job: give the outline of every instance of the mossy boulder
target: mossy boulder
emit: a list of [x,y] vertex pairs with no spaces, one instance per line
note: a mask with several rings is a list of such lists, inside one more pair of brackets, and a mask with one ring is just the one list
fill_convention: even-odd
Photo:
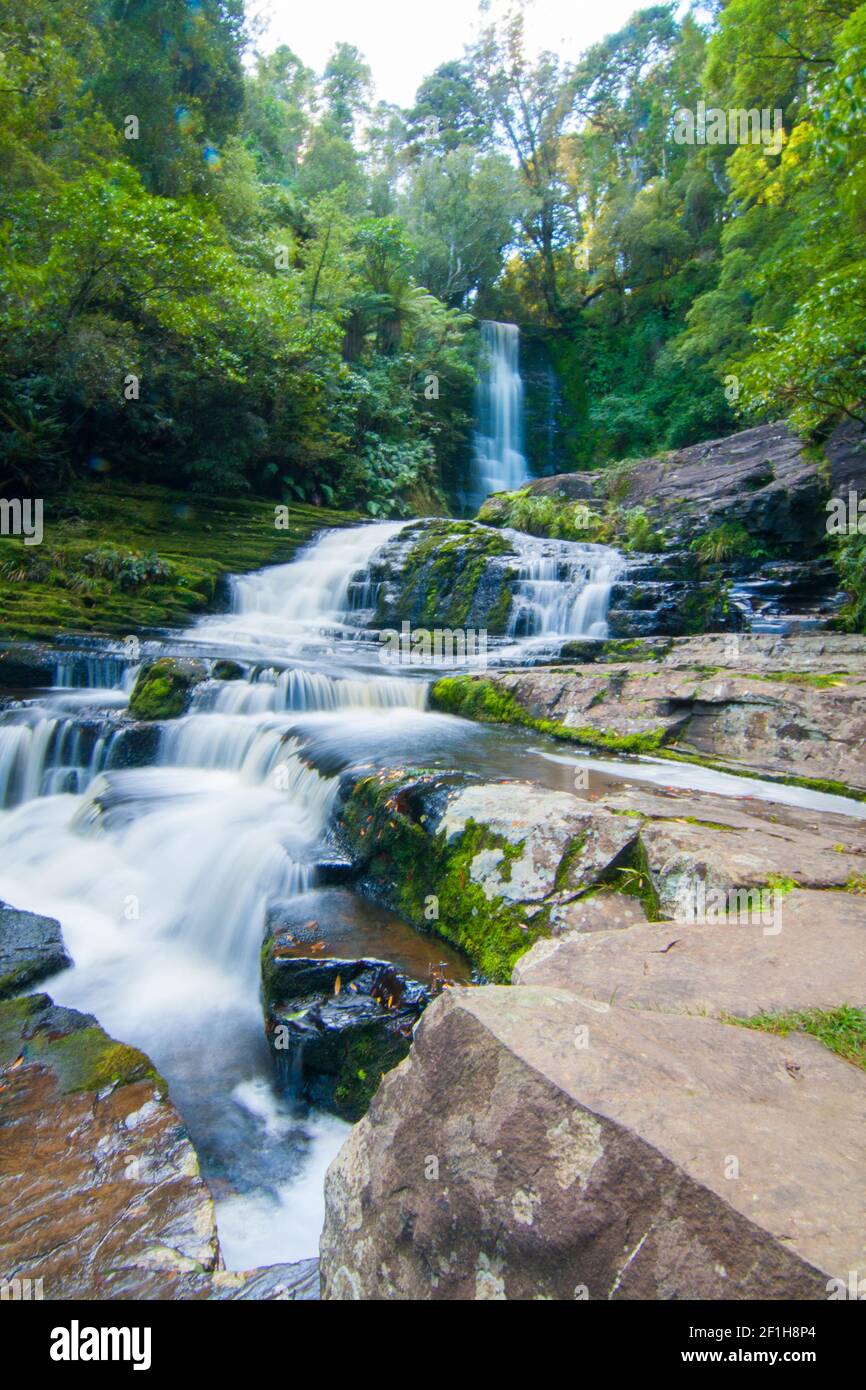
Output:
[[406,769],[359,779],[351,787],[342,810],[341,828],[354,853],[364,863],[367,887],[423,930],[433,931],[460,949],[485,979],[508,980],[516,961],[535,940],[553,930],[556,912],[563,902],[605,879],[636,839],[635,826],[624,818],[596,812],[575,796],[525,783],[483,783],[457,773]]
[[495,529],[466,521],[437,520],[404,530],[382,556],[383,572],[375,624],[378,628],[399,627],[404,620],[426,629],[475,627],[496,636],[506,633],[512,602],[512,582],[516,575],[514,550],[508,539]]
[[143,666],[139,674],[129,702],[129,712],[135,719],[143,721],[170,720],[178,717],[188,709],[193,687],[205,678],[207,673],[203,663],[169,657],[164,657]]

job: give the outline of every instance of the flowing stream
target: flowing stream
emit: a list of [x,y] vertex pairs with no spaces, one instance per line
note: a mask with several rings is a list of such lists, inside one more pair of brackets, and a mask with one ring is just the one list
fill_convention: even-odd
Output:
[[[316,869],[343,768],[386,766],[401,758],[572,788],[572,762],[555,743],[522,732],[484,727],[426,710],[426,684],[411,674],[385,674],[374,635],[365,628],[377,603],[369,562],[404,523],[384,523],[324,534],[292,563],[233,580],[231,612],[204,619],[171,641],[172,650],[234,659],[247,665],[246,678],[206,682],[185,717],[153,728],[125,724],[122,715],[138,668],[118,652],[58,658],[54,689],[16,702],[0,716],[0,900],[59,918],[75,965],[46,986],[57,1001],[93,1013],[111,1035],[140,1046],[158,1065],[189,1128],[216,1201],[219,1232],[227,1267],[240,1269],[315,1255],[321,1222],[323,1171],[348,1131],[337,1119],[304,1109],[275,1087],[259,1004],[259,954],[269,906],[299,899],[323,911]],[[511,651],[545,633],[599,634],[618,557],[604,548],[554,543],[548,556],[521,571]],[[725,796],[740,794],[741,783],[703,769],[589,758],[582,760],[606,782],[636,778],[710,787]],[[357,924],[384,950],[391,930],[384,914],[358,909]],[[820,806],[822,798],[796,788],[770,789],[767,796]],[[851,815],[866,809],[845,802]]]

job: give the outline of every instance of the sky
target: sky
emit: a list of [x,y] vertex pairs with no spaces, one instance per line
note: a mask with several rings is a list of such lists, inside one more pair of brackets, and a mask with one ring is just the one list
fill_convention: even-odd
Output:
[[[371,67],[378,99],[410,107],[421,80],[443,62],[461,55],[464,46],[490,17],[481,15],[476,0],[304,0],[248,0],[247,10],[267,24],[256,46],[266,53],[285,42],[305,64],[320,73],[337,41],[356,45]],[[635,10],[645,7],[647,0],[532,0],[527,11],[527,33],[530,50],[549,49],[572,61],[586,48],[620,27]],[[495,14],[505,9],[504,0],[493,0],[490,13]]]

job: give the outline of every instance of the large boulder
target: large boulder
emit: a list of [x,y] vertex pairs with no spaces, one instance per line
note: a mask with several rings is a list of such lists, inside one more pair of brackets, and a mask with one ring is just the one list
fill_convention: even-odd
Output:
[[863,1267],[866,1196],[861,1178],[866,1156],[866,1076],[809,1037],[771,1036],[704,1017],[614,1005],[561,989],[527,986],[451,990],[427,1009],[409,1057],[388,1077],[328,1171],[321,1253],[323,1296],[328,1299],[826,1299],[829,1280]]
[[0,1000],[20,993],[35,983],[72,965],[72,961],[64,945],[60,924],[56,920],[25,911],[20,911],[0,903]]

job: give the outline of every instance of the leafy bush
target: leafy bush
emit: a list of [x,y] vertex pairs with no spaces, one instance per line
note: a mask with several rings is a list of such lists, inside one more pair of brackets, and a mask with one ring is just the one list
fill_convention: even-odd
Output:
[[657,531],[653,529],[651,522],[644,508],[638,506],[624,513],[624,547],[628,552],[661,553],[665,548],[664,537]]
[[725,523],[705,533],[692,541],[690,548],[697,556],[702,565],[715,564],[740,558],[760,558],[767,554],[765,548],[751,536],[741,523]]

